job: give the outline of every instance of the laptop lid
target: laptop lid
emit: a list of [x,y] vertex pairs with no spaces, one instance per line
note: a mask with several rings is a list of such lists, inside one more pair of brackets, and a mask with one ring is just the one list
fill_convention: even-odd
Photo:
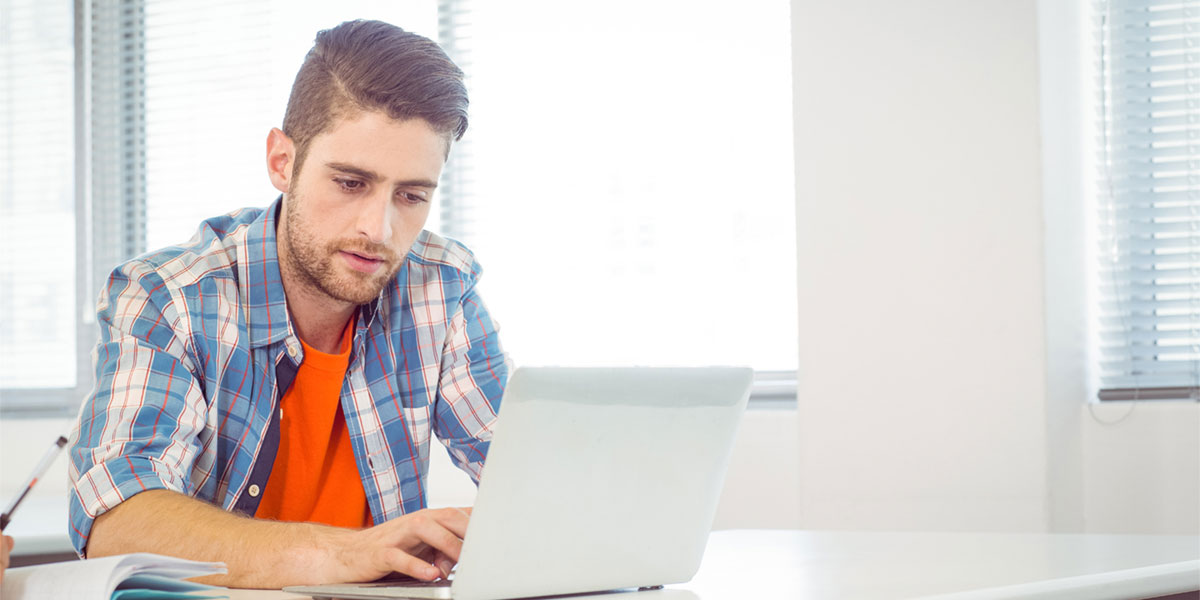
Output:
[[699,567],[720,494],[736,430],[749,395],[754,372],[747,368],[520,368],[510,376],[452,588],[454,599],[487,600],[661,585],[689,581]]

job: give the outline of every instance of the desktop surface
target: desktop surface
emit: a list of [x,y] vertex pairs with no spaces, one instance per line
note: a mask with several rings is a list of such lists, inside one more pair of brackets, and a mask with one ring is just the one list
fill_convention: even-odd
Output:
[[[630,600],[726,600],[757,597],[844,600],[890,600],[902,598],[936,598],[940,600],[970,600],[986,598],[1052,598],[1056,599],[1153,598],[1200,590],[1200,536],[887,532],[851,532],[772,530],[731,530],[712,533],[700,571],[692,581],[653,591],[631,593]],[[230,600],[263,600],[308,598],[275,590],[229,590]],[[587,598],[619,599],[625,594],[571,595],[572,600]]]

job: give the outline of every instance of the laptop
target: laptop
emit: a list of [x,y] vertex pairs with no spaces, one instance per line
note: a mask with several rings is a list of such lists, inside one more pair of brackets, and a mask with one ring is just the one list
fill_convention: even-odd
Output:
[[286,587],[285,591],[325,598],[366,599],[393,598],[452,598],[456,600],[490,600],[656,587],[689,581],[698,570],[716,509],[737,427],[749,396],[753,375],[751,368],[519,368],[510,376],[456,571],[450,580],[428,583],[416,581]]

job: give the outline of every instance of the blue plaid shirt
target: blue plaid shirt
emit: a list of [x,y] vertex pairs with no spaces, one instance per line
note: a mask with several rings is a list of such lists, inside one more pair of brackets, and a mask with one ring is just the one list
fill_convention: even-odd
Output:
[[[276,251],[277,201],[266,209],[246,209],[205,221],[190,241],[127,261],[113,272],[97,308],[101,337],[93,355],[97,385],[83,404],[71,440],[69,531],[75,550],[83,555],[94,518],[141,491],[158,488],[174,490],[244,514],[255,514],[279,444],[280,402],[303,359],[303,349],[290,321]],[[426,507],[424,486],[431,436],[435,433],[457,465],[478,482],[509,370],[496,328],[475,288],[481,268],[463,245],[422,231],[398,273],[373,304],[360,306],[349,366],[341,392],[341,403],[372,517],[378,523]]]

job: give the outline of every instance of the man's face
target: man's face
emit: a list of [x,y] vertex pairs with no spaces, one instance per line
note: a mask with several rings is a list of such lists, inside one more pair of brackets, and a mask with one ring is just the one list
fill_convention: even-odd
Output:
[[[285,284],[301,284],[308,292],[346,303],[363,304],[374,300],[395,274],[427,220],[435,187],[445,160],[446,140],[421,119],[396,121],[378,112],[363,112],[339,121],[328,131],[312,138],[300,172],[291,178],[283,213],[281,232],[281,260],[285,261]],[[296,281],[287,281],[289,272]]]

